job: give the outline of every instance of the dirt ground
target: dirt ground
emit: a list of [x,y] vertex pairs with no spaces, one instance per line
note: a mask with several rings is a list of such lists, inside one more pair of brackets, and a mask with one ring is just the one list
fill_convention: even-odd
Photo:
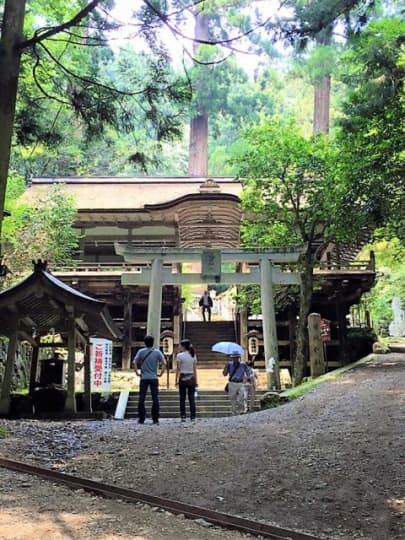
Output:
[[[0,455],[46,466],[70,473],[205,507],[310,533],[324,539],[403,540],[405,534],[405,354],[381,355],[279,408],[232,418],[199,419],[194,423],[181,424],[177,419],[163,419],[157,427],[148,422],[140,426],[134,420],[91,422],[0,421],[0,425],[10,430],[11,436],[0,440]],[[141,540],[243,538],[239,533],[221,530],[155,511],[151,508],[104,500],[0,469],[0,539],[57,538],[137,539]]]

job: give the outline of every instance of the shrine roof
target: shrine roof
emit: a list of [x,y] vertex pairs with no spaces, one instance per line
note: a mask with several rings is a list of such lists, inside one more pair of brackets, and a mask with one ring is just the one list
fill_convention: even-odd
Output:
[[208,179],[204,177],[43,177],[34,177],[30,187],[23,196],[29,200],[38,192],[45,190],[52,184],[64,184],[66,190],[74,197],[76,206],[79,211],[92,210],[125,210],[142,211],[148,206],[168,204],[172,201],[184,201],[189,195],[209,198],[215,197],[219,199],[231,197],[238,197],[242,189],[241,184],[230,177],[214,177]]
[[29,337],[33,330],[38,334],[47,334],[52,327],[56,333],[66,333],[66,321],[71,309],[78,323],[85,327],[89,335],[112,339],[121,338],[121,332],[112,319],[106,303],[88,296],[64,283],[47,271],[43,263],[39,261],[35,266],[35,270],[30,276],[18,283],[0,292],[0,321],[1,335],[11,335],[15,330],[18,323],[18,330]]

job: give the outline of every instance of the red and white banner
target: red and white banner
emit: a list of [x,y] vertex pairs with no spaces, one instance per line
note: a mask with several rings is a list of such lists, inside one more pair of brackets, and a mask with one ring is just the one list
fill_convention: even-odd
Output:
[[90,355],[91,377],[91,391],[100,392],[106,392],[111,391],[111,381],[112,359],[112,341],[99,338],[90,338]]

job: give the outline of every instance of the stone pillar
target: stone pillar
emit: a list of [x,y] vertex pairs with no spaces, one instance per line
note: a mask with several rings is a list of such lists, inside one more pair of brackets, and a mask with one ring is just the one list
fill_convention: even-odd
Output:
[[309,353],[310,361],[310,372],[312,377],[317,377],[325,373],[325,363],[323,347],[321,335],[321,315],[316,313],[311,313],[308,318]]
[[279,362],[275,310],[273,294],[272,277],[272,266],[269,259],[260,259],[261,285],[261,303],[263,322],[263,336],[265,360],[266,370],[268,365],[269,359],[273,358],[273,373],[267,372],[267,382],[269,390],[273,387],[280,389]]
[[68,321],[69,329],[68,339],[67,378],[67,396],[65,410],[70,413],[76,413],[75,386],[75,357],[76,339],[75,318],[72,316],[70,316]]
[[148,308],[147,325],[147,334],[153,336],[155,339],[155,347],[159,347],[161,317],[162,301],[162,258],[156,258],[152,260],[151,280],[149,294]]
[[14,364],[16,356],[17,346],[17,330],[11,336],[9,340],[8,346],[6,363],[3,378],[1,389],[0,402],[0,414],[5,415],[9,415],[10,403],[10,395],[11,389]]

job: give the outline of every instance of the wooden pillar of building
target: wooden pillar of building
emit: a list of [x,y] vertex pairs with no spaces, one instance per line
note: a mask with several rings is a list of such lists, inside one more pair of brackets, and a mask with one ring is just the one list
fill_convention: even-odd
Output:
[[266,370],[268,367],[269,361],[273,359],[273,373],[267,371],[267,383],[269,389],[273,388],[280,389],[279,362],[278,346],[276,322],[275,310],[273,293],[272,270],[272,265],[270,259],[264,258],[260,260],[261,284],[261,300],[264,349]]
[[75,386],[75,360],[76,340],[76,336],[75,319],[72,313],[68,320],[68,346],[67,369],[67,396],[65,410],[70,413],[75,413],[77,409],[76,409]]
[[338,355],[338,359],[341,365],[344,365],[345,361],[346,341],[347,330],[346,326],[347,322],[345,316],[343,303],[341,294],[337,294],[336,301],[336,319],[338,326],[339,351]]
[[90,344],[88,340],[87,340],[84,351],[84,407],[86,412],[92,412],[91,389],[91,374],[90,351]]
[[248,358],[248,319],[247,310],[246,308],[242,308],[239,312],[240,334],[240,343],[241,345],[245,351],[245,360],[249,359]]
[[308,328],[309,346],[310,368],[310,373],[312,377],[317,377],[325,373],[325,363],[323,347],[321,335],[321,315],[316,313],[311,313],[308,317]]
[[288,326],[289,340],[289,357],[291,365],[291,375],[292,377],[296,348],[296,339],[297,315],[296,311],[295,306],[291,305],[288,308],[288,320],[289,328]]
[[123,312],[123,320],[124,324],[122,346],[122,369],[128,370],[131,368],[132,352],[132,318],[133,300],[132,295],[128,294],[124,301]]
[[4,372],[2,384],[1,388],[0,403],[0,415],[9,415],[11,397],[10,397],[13,374],[14,367],[18,341],[17,336],[17,328],[14,333],[10,337],[8,345],[6,364]]

